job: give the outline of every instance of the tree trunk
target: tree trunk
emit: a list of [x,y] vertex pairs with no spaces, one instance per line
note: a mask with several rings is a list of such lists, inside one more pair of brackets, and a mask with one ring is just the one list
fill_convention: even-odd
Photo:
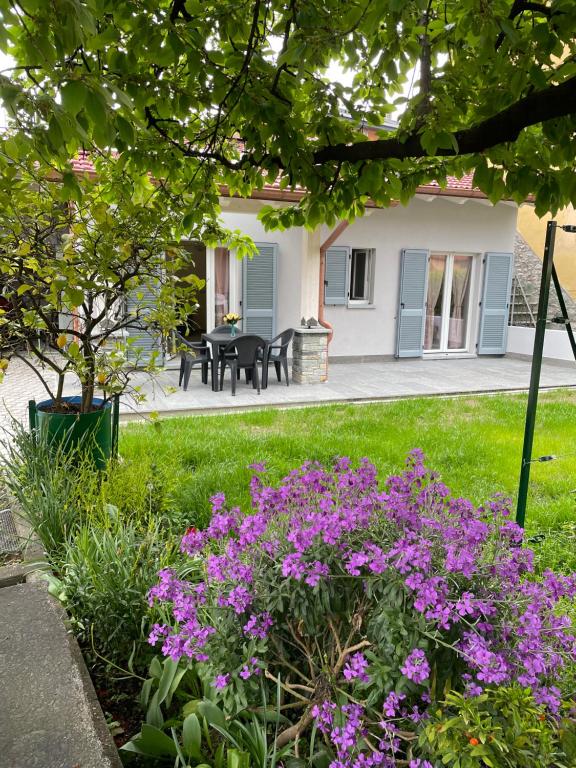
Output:
[[84,359],[86,366],[86,370],[84,373],[82,384],[82,392],[81,413],[89,413],[92,409],[92,404],[94,396],[95,380],[96,362],[89,342],[84,343]]

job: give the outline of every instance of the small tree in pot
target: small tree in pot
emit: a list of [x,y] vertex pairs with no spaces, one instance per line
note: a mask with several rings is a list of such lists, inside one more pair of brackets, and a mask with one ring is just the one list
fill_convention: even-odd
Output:
[[[96,173],[78,180],[71,172],[56,174],[48,168],[42,173],[35,167],[5,166],[0,177],[0,292],[4,299],[0,311],[0,346],[4,345],[0,375],[7,373],[9,357],[18,356],[37,373],[50,398],[40,406],[43,411],[84,416],[106,408],[111,396],[131,388],[130,375],[136,367],[155,371],[162,339],[175,327],[184,324],[195,309],[195,294],[204,283],[190,273],[193,257],[179,246],[184,202],[171,196],[165,185],[154,183],[147,177],[129,178],[114,159],[99,160]],[[190,239],[230,241],[227,234],[201,221],[191,222],[189,214],[186,219]],[[76,374],[82,391],[79,398],[64,397],[64,381],[67,374]],[[94,398],[99,388],[104,397]],[[150,342],[142,347],[143,337]]]

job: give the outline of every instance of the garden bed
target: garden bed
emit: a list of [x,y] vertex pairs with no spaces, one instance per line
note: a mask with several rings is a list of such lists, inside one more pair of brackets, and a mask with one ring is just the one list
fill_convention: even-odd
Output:
[[[218,625],[215,648],[220,668],[200,664],[188,671],[147,642],[154,624],[156,639],[165,640],[171,603],[180,582],[201,583],[204,564],[219,553],[242,519],[236,509],[257,511],[259,482],[271,487],[263,497],[279,500],[291,485],[285,478],[305,461],[321,462],[329,473],[335,455],[349,455],[352,461],[341,469],[353,486],[357,465],[367,484],[355,503],[375,504],[376,484],[401,471],[403,459],[416,444],[424,448],[428,462],[454,492],[454,510],[471,524],[486,513],[469,511],[497,493],[515,494],[520,457],[525,396],[499,396],[488,398],[414,401],[370,406],[337,406],[177,419],[122,428],[120,443],[121,460],[100,477],[78,456],[55,458],[20,434],[11,458],[14,487],[44,545],[52,564],[51,591],[64,602],[92,673],[100,701],[118,746],[164,757],[173,765],[181,765],[178,750],[190,748],[190,729],[202,728],[202,748],[196,743],[195,760],[219,767],[226,751],[235,753],[239,768],[260,765],[246,746],[234,747],[245,727],[257,731],[266,751],[272,749],[281,722],[260,722],[261,684],[271,674],[282,690],[283,705],[297,704],[284,696],[298,688],[290,671],[279,674],[261,646],[265,634],[231,581],[228,595],[243,626],[254,629],[256,646],[244,649],[244,659],[221,654],[237,645],[229,625]],[[365,606],[346,616],[337,613],[353,605],[359,594],[342,600],[333,592],[320,599],[323,569],[340,567],[325,554],[317,556],[318,573],[288,569],[278,585],[281,607],[260,608],[258,616],[279,610],[301,641],[306,610],[326,623],[311,632],[328,647],[338,622],[352,622],[357,650],[338,662],[337,643],[331,651],[332,677],[344,674],[340,687],[380,675],[380,693],[349,689],[354,701],[380,705],[391,692],[408,697],[411,706],[424,707],[416,693],[427,667],[438,670],[446,663],[445,651],[434,657],[442,643],[458,648],[441,627],[434,630],[433,641],[420,639],[412,616],[398,656],[383,679],[376,649],[364,651],[371,620]],[[534,467],[529,513],[529,543],[535,551],[533,580],[550,567],[571,575],[576,564],[574,502],[566,457]],[[455,649],[456,675],[432,685],[437,702],[442,701],[436,685],[455,696],[447,706],[455,717],[494,717],[500,696],[511,698],[519,710],[545,716],[540,735],[545,742],[555,726],[529,692],[498,686],[474,714],[460,698],[466,689],[459,677],[464,671]],[[576,393],[564,392],[543,394],[535,452],[563,455],[576,440],[573,412]],[[334,727],[343,727],[352,711],[339,709],[340,726],[327,709],[318,709],[315,728],[329,755],[339,751],[330,734]],[[433,740],[418,751],[411,737],[398,753],[399,765],[410,755],[427,755]],[[404,719],[409,713],[401,698],[384,704]],[[393,540],[377,526],[369,531],[378,547]],[[394,588],[407,606],[414,597],[401,581]],[[147,597],[160,572],[164,575],[154,593],[160,600],[149,605]],[[274,708],[278,691],[266,685],[266,702]],[[453,585],[455,601],[472,589]],[[361,460],[366,455],[375,463],[377,478]],[[207,547],[198,560],[192,540]],[[224,519],[233,521],[230,535],[221,528]],[[288,665],[300,670],[301,660],[287,658]],[[321,682],[312,678],[304,685],[315,690]],[[183,534],[188,553],[179,551]],[[499,498],[494,514],[507,504]],[[378,598],[379,604],[391,598],[387,592]],[[329,768],[322,758],[314,768]],[[284,721],[283,731],[298,721]],[[441,558],[433,573],[443,571]],[[264,539],[257,551],[268,551]],[[249,693],[252,677],[258,685]],[[471,496],[471,505],[458,498]],[[276,633],[274,643],[286,640]]]

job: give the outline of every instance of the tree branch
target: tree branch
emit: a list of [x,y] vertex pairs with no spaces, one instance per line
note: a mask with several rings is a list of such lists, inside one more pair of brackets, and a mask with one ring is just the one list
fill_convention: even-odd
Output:
[[[526,11],[531,11],[535,13],[541,13],[549,19],[556,13],[562,13],[560,12],[555,12],[549,7],[537,2],[531,2],[527,0],[515,0],[508,16],[508,20],[512,21]],[[506,36],[504,31],[501,31],[498,36],[495,45],[495,50],[499,49]]]
[[[434,156],[448,156],[476,154],[501,144],[515,141],[523,129],[554,118],[570,115],[576,112],[576,75],[560,85],[554,85],[526,96],[495,115],[475,125],[453,132],[458,148],[458,152],[453,148],[438,148]],[[320,165],[331,161],[350,162],[359,162],[365,160],[379,160],[429,157],[421,142],[421,136],[414,131],[404,142],[396,138],[337,145],[325,147],[315,152],[313,156],[314,163]]]

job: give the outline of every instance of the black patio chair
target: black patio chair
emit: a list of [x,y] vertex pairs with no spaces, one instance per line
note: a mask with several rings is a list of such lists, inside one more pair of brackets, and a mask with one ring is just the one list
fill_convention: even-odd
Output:
[[208,370],[211,360],[210,345],[200,342],[191,342],[187,340],[180,334],[176,332],[177,349],[180,353],[180,361],[179,384],[186,391],[188,387],[189,380],[192,369],[197,366],[201,366],[202,384],[208,384]]
[[281,382],[281,370],[283,367],[287,387],[289,384],[289,379],[287,354],[289,345],[294,335],[294,330],[290,328],[286,330],[271,340],[267,342],[261,355],[262,365],[262,388],[266,388],[268,383],[268,365],[274,364],[276,371],[278,382]]
[[236,394],[236,383],[240,370],[244,369],[247,375],[251,377],[253,388],[257,389],[260,395],[260,382],[258,372],[258,353],[263,350],[266,342],[261,337],[254,335],[245,335],[232,340],[223,348],[220,359],[220,389],[222,391],[226,366],[231,367],[232,395]]

